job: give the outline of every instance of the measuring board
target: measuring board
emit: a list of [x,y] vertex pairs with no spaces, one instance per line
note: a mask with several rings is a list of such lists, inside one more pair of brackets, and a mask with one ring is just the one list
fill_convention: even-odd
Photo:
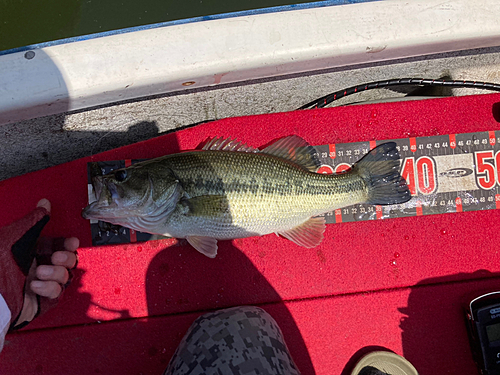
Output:
[[[391,141],[395,141],[401,156],[400,172],[407,182],[413,198],[404,204],[382,206],[365,204],[357,204],[338,209],[325,215],[327,224],[449,213],[495,209],[500,209],[500,131],[481,132],[420,137],[314,146],[321,164],[317,173],[345,173],[356,162],[376,146]],[[165,237],[139,232],[107,223],[91,220],[92,245],[114,244],[146,241]],[[108,174],[113,170],[129,166],[142,160],[128,160],[124,160],[88,163],[88,181],[89,203],[96,201],[91,182],[93,175]]]

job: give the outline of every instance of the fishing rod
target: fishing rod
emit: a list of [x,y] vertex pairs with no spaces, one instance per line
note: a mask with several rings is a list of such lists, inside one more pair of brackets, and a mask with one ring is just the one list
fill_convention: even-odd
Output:
[[324,96],[306,104],[296,110],[322,108],[334,101],[353,94],[369,90],[394,86],[443,86],[453,88],[466,88],[485,89],[500,92],[500,84],[486,82],[436,79],[410,78],[403,78],[399,79],[395,79],[372,82],[350,87]]

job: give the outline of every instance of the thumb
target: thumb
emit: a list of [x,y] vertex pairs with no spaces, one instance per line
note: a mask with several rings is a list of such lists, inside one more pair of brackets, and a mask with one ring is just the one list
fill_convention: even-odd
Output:
[[1,247],[7,251],[11,250],[12,255],[18,266],[25,276],[27,275],[35,256],[35,248],[36,242],[42,230],[50,218],[50,201],[43,199],[37,203],[37,208],[22,218],[7,226],[0,229],[0,238],[2,242]]

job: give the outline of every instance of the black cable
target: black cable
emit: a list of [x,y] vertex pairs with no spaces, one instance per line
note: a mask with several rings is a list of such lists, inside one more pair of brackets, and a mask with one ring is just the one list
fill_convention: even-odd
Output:
[[373,82],[355,86],[329,94],[313,101],[299,108],[297,110],[320,108],[324,107],[334,101],[346,96],[351,95],[356,93],[373,89],[382,88],[392,86],[406,85],[429,86],[443,86],[469,88],[486,89],[496,91],[500,91],[500,84],[484,82],[435,79],[411,78],[403,78],[397,79]]

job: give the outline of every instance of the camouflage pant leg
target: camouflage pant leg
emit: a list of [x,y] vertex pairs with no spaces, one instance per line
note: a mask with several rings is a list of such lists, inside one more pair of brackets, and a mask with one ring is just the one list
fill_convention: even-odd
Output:
[[212,374],[223,375],[228,374],[241,375],[245,374],[251,375],[300,374],[290,355],[281,331],[276,322],[270,315],[259,307],[244,306],[221,310],[203,315],[194,322],[182,340],[163,375],[198,374]]

